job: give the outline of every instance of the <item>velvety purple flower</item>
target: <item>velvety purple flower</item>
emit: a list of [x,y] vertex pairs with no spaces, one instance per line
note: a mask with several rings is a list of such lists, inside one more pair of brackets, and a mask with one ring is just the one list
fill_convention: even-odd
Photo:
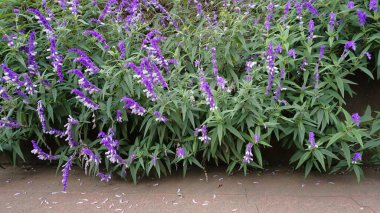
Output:
[[91,60],[89,56],[81,50],[80,49],[72,48],[73,49],[69,49],[68,52],[72,52],[76,53],[80,55],[81,56],[75,59],[74,58],[74,62],[78,62],[82,64],[86,68],[85,72],[89,72],[90,76],[91,75],[98,73],[100,70]]
[[39,100],[37,106],[37,110],[38,116],[42,126],[42,131],[45,132],[46,132],[46,122],[44,113],[44,109],[42,104],[42,100]]
[[111,179],[111,174],[104,174],[100,172],[98,172],[96,176],[98,176],[99,177],[101,181],[109,182]]
[[311,12],[313,16],[319,16],[319,13],[317,9],[313,6],[311,2],[304,2],[303,5]]
[[36,93],[37,92],[35,88],[38,86],[34,84],[33,83],[28,74],[26,73],[25,73],[22,75],[24,79],[24,84],[26,91],[29,95],[32,95]]
[[320,78],[320,76],[318,72],[315,72],[313,76],[313,81],[315,90],[316,89],[318,89],[319,82]]
[[54,32],[54,31],[46,17],[41,14],[40,11],[34,8],[30,8],[26,11],[29,12],[34,13],[39,24],[40,24],[45,28],[44,31],[48,34],[46,35],[51,36]]
[[110,13],[110,9],[113,4],[117,4],[117,0],[108,0],[103,9],[101,13],[98,18],[99,21],[102,21],[105,17],[106,15]]
[[254,141],[256,145],[260,140],[260,135],[258,134],[254,134]]
[[270,32],[269,31],[271,24],[271,22],[273,18],[274,10],[274,4],[270,2],[267,6],[266,9],[267,9],[266,14],[264,25],[266,29],[266,32]]
[[357,13],[359,24],[360,26],[364,26],[366,23],[366,18],[367,16],[365,11],[358,10],[356,11]]
[[310,18],[309,25],[309,29],[308,27],[309,33],[309,38],[312,38],[310,39],[314,38],[314,21],[311,19]]
[[7,89],[1,86],[0,87],[0,94],[1,98],[2,98],[7,101],[11,100],[11,96],[8,94]]
[[152,163],[154,167],[156,166],[157,158],[156,154],[153,154],[152,157]]
[[95,30],[85,30],[83,33],[83,34],[88,35],[89,35],[93,36],[96,40],[102,44],[104,44],[104,48],[106,49],[110,48],[109,47],[106,42],[106,40],[100,33]]
[[271,42],[268,46],[266,53],[267,70],[268,76],[268,80],[265,94],[268,95],[272,92],[269,92],[272,90],[274,77],[277,70],[277,67],[275,67],[275,58],[273,49],[273,45]]
[[212,61],[213,69],[214,76],[218,76],[218,68],[216,56],[216,48],[212,47],[214,48],[211,48]]
[[348,1],[347,6],[348,9],[352,9],[355,5],[355,2],[351,1]]
[[67,4],[66,0],[59,0],[59,2],[58,2],[60,7],[64,9],[66,8]]
[[302,20],[302,16],[303,6],[304,6],[302,2],[300,2],[296,1],[295,3],[294,1],[294,6],[296,9],[296,14],[297,14],[296,18],[300,20],[300,24],[304,23],[303,22]]
[[70,147],[73,147],[78,145],[78,144],[75,140],[73,134],[73,127],[79,123],[79,121],[69,115],[68,121],[65,125],[64,127],[66,128],[65,133],[66,137],[65,141],[67,141]]
[[92,84],[84,75],[80,70],[72,69],[73,70],[69,70],[68,73],[72,73],[79,77],[78,83],[80,87],[87,91],[91,94],[96,92],[97,93],[101,91],[98,87]]
[[70,156],[69,160],[63,165],[62,174],[62,184],[63,188],[62,191],[65,192],[67,188],[68,179],[69,173],[71,169],[72,165],[72,161],[74,157],[74,153],[72,156]]
[[73,15],[77,15],[78,14],[78,10],[80,6],[79,1],[80,0],[72,0],[67,3],[70,5],[69,8],[71,12]]
[[81,153],[80,155],[84,156],[84,160],[86,161],[86,165],[91,162],[92,162],[98,165],[99,164],[101,163],[98,155],[97,155],[90,149],[86,147],[85,147],[81,149]]
[[95,110],[99,109],[99,105],[97,104],[84,94],[84,93],[77,89],[72,89],[71,92],[71,94],[75,94],[77,99],[81,102],[87,107],[94,111]]
[[212,92],[210,87],[205,78],[203,69],[199,66],[199,73],[200,89],[202,92],[202,94],[206,99],[207,104],[210,106],[210,110],[213,111],[217,109],[217,108]]
[[118,43],[118,48],[121,54],[120,53],[120,58],[123,58],[121,59],[125,58],[126,54],[125,56],[125,44],[123,40],[120,40]]
[[358,113],[354,113],[355,114],[352,114],[351,120],[358,128],[360,125],[360,115]]
[[368,51],[364,51],[361,53],[364,57],[365,56],[369,59],[367,60],[371,60],[371,58],[372,58],[370,53]]
[[287,17],[287,16],[289,13],[291,5],[291,1],[287,1],[284,7],[282,21],[286,21]]
[[49,128],[51,129],[45,132],[46,134],[53,135],[53,136],[58,138],[62,138],[67,135],[64,133],[66,132],[52,128]]
[[329,21],[328,26],[329,24],[329,30],[334,30],[335,22],[335,16],[334,12],[330,12],[329,17]]
[[122,102],[126,102],[125,103],[123,106],[124,110],[126,108],[128,108],[132,110],[131,113],[134,114],[142,116],[146,111],[145,109],[132,99],[127,97],[123,97],[121,100]]
[[352,164],[356,164],[360,161],[362,161],[362,157],[361,153],[357,152],[355,152],[352,158]]
[[23,98],[27,98],[28,96],[28,95],[24,93],[24,92],[19,89],[16,89],[13,94],[15,94]]
[[178,147],[176,151],[176,157],[180,159],[182,159],[186,157],[186,150],[185,152],[184,148],[180,147]]
[[59,78],[60,79],[56,82],[63,82],[63,76],[62,69],[63,61],[63,57],[59,54],[58,53],[56,49],[56,36],[54,35],[49,37],[50,45],[49,49],[47,51],[51,52],[50,53],[50,54],[47,58],[51,60],[52,61],[51,63],[55,72],[56,72]]
[[116,113],[116,121],[118,122],[122,122],[122,111],[121,110],[117,110]]
[[325,45],[321,45],[320,49],[319,58],[318,57],[319,63],[321,61],[324,55],[325,49]]
[[167,122],[167,118],[159,112],[158,111],[154,111],[154,113],[153,113],[156,118],[155,120],[158,121],[165,123]]
[[16,129],[21,127],[21,125],[14,120],[7,118],[2,118],[0,121],[0,129],[5,127],[8,128],[12,129]]
[[290,49],[287,54],[288,54],[288,56],[293,58],[294,60],[296,58],[296,54],[295,49]]
[[352,49],[354,52],[356,49],[356,43],[355,42],[351,40],[352,41],[347,41],[344,46],[345,51],[349,51],[347,50]]
[[246,62],[246,80],[250,81],[252,78],[250,75],[251,72],[253,67],[258,63],[256,62],[255,62],[250,61]]
[[30,34],[28,45],[27,49],[26,47],[27,60],[27,64],[28,72],[32,75],[38,75],[39,73],[38,68],[39,70],[39,66],[36,61],[35,57],[37,54],[36,50],[35,49],[35,45],[37,44],[35,41],[35,33],[33,30]]
[[273,97],[275,102],[279,102],[280,100],[281,92],[283,88],[282,87],[282,83],[279,84],[274,93],[274,97]]
[[4,64],[1,64],[0,66],[3,70],[4,75],[3,78],[7,83],[12,83],[10,84],[18,85],[19,81],[20,83],[20,78],[18,74],[13,71],[8,67]]
[[202,124],[201,128],[196,128],[195,131],[195,135],[198,136],[200,132],[201,134],[201,136],[197,138],[204,143],[207,144],[209,143],[211,139],[208,135],[207,128],[205,124]]
[[15,7],[12,11],[14,12],[12,13],[19,14],[20,12],[20,10],[16,8]]
[[282,53],[282,48],[280,44],[278,44],[275,49],[275,53],[278,54]]
[[4,35],[3,36],[4,41],[6,41],[8,46],[11,47],[15,46],[15,41],[17,38],[17,34],[13,34],[9,35],[6,34]]
[[318,148],[318,146],[315,142],[315,133],[311,131],[310,133],[309,131],[309,139],[310,147],[313,148]]
[[36,154],[39,159],[42,160],[55,160],[59,159],[59,156],[57,155],[51,155],[44,152],[37,144],[33,139],[31,142],[33,146],[33,150],[32,148],[31,153]]
[[252,150],[253,145],[250,141],[247,145],[246,151],[243,159],[243,163],[248,164],[252,162],[253,161],[253,157]]
[[369,5],[369,10],[376,11],[378,7],[378,0],[370,0]]
[[280,72],[280,78],[281,80],[285,80],[285,70],[283,67]]
[[108,134],[103,133],[105,132],[100,132],[98,136],[99,137],[101,138],[100,144],[104,145],[107,149],[108,150],[105,154],[108,159],[113,163],[124,164],[126,164],[126,160],[123,159],[117,152],[119,145],[118,140],[114,139],[114,133],[111,127],[108,131]]
[[157,96],[153,88],[152,81],[151,83],[151,78],[148,78],[144,73],[143,69],[145,68],[146,62],[143,60],[140,65],[140,68],[138,67],[132,62],[127,63],[126,66],[130,67],[135,73],[134,77],[138,79],[138,82],[143,84],[145,86],[145,90],[144,91],[147,97],[150,98],[151,98],[152,101],[156,101],[157,100]]
[[179,27],[177,22],[172,18],[170,13],[166,10],[164,6],[163,6],[156,0],[149,0],[151,1],[147,1],[147,3],[152,5],[156,8],[162,13],[165,14],[165,19],[166,19],[173,25],[176,30],[179,30]]

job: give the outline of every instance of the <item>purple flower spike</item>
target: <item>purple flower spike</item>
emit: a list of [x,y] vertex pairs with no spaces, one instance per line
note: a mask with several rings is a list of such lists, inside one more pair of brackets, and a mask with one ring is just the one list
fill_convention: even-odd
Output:
[[370,0],[369,5],[369,10],[376,11],[378,8],[378,0]]
[[309,37],[310,39],[314,38],[314,21],[311,19],[309,22]]
[[328,26],[329,24],[329,30],[334,30],[335,22],[335,16],[334,12],[330,12],[329,17],[329,21]]
[[146,111],[145,109],[132,99],[127,97],[123,97],[121,100],[122,102],[126,102],[125,103],[123,107],[124,109],[127,108],[131,109],[132,110],[131,113],[134,114],[138,115],[143,116],[143,115]]
[[66,123],[64,127],[66,128],[65,133],[66,137],[65,142],[66,140],[71,148],[78,145],[78,144],[75,140],[72,132],[73,128],[73,126],[77,125],[79,122],[79,121],[69,115],[68,122]]
[[26,73],[23,74],[24,81],[24,85],[26,89],[26,92],[30,95],[32,95],[36,93],[37,92],[35,88],[38,86],[34,84],[33,83],[28,74]]
[[117,110],[116,113],[116,121],[118,122],[122,122],[122,111],[121,110]]
[[254,134],[254,141],[256,145],[260,140],[260,135],[258,134]]
[[356,49],[356,43],[353,41],[347,41],[344,46],[345,51],[349,51],[347,50],[352,49],[354,52]]
[[167,118],[159,112],[157,111],[156,111],[153,113],[156,118],[155,120],[158,121],[165,123],[167,122]]
[[98,155],[97,155],[88,148],[87,147],[83,147],[81,151],[81,155],[83,155],[85,159],[86,163],[86,165],[90,162],[92,162],[98,165],[99,163],[100,165],[100,160]]
[[12,99],[10,95],[8,93],[6,88],[0,86],[0,94],[1,98],[7,101],[11,100]]
[[199,73],[200,89],[202,92],[202,94],[206,99],[207,104],[210,106],[210,110],[213,111],[217,109],[217,107],[212,93],[211,88],[207,82],[205,78],[204,72],[202,67],[200,66],[199,62],[196,62],[196,63],[198,67]]
[[21,125],[15,121],[11,119],[3,118],[0,121],[0,129],[6,127],[12,129],[16,129],[21,127]]
[[370,53],[366,51],[364,51],[360,54],[367,57],[369,61],[370,59],[371,61],[371,57],[372,58]]
[[318,146],[315,142],[315,133],[311,131],[310,133],[309,131],[309,139],[310,147],[313,148],[318,148]]
[[26,48],[28,72],[32,75],[38,75],[39,73],[38,68],[39,70],[39,66],[36,61],[35,57],[37,54],[36,50],[35,49],[35,45],[37,44],[35,41],[35,33],[33,30],[30,35],[27,50]]
[[54,31],[46,17],[41,14],[40,11],[34,8],[31,8],[26,11],[29,12],[30,12],[35,14],[39,24],[41,24],[45,29],[44,31],[49,35],[47,36],[51,36],[54,32]]
[[105,132],[100,132],[98,136],[99,137],[101,138],[100,144],[104,145],[107,149],[108,151],[105,153],[107,158],[113,163],[124,164],[126,164],[126,160],[122,159],[122,158],[117,152],[119,145],[118,140],[114,139],[114,133],[112,129],[108,129],[108,134],[103,133]]
[[59,0],[59,2],[58,2],[60,7],[64,9],[66,8],[67,4],[66,0]]
[[80,87],[87,91],[91,94],[96,92],[96,93],[101,91],[98,87],[92,84],[84,75],[80,70],[72,69],[73,70],[69,70],[68,73],[72,73],[79,77],[78,83]]
[[63,165],[62,174],[62,183],[63,187],[62,191],[65,192],[66,192],[68,180],[69,173],[71,169],[72,165],[72,161],[74,157],[74,153],[72,156],[70,156],[69,160]]
[[153,154],[152,159],[152,163],[155,168],[157,162],[157,158],[156,154]]
[[82,51],[82,50],[74,48],[70,49],[69,48],[68,52],[71,52],[79,54],[81,56],[78,58],[74,59],[74,62],[78,62],[80,63],[88,69],[84,70],[87,72],[91,75],[98,73],[100,70],[91,60],[89,56],[85,55],[87,54]]
[[105,17],[106,15],[110,13],[110,8],[113,4],[117,4],[117,0],[108,0],[108,1],[105,5],[99,17],[98,18],[99,21],[102,21]]
[[118,43],[118,48],[121,54],[120,53],[120,58],[123,59],[124,59],[126,55],[125,54],[125,44],[123,40],[120,40]]
[[95,30],[85,30],[83,33],[83,34],[88,35],[90,35],[94,37],[95,39],[96,37],[96,40],[102,44],[106,45],[103,47],[106,49],[110,48],[109,47],[106,43],[106,39],[98,32]]
[[19,81],[20,83],[20,78],[18,74],[13,71],[8,67],[4,64],[1,64],[0,66],[3,70],[4,74],[3,79],[8,83],[15,84],[13,85],[18,85]]
[[111,174],[104,174],[100,172],[95,175],[99,177],[101,181],[108,182],[111,180]]
[[355,5],[355,2],[351,1],[348,1],[347,6],[348,9],[352,9]]
[[362,157],[361,153],[357,152],[355,152],[352,159],[352,164],[356,164],[360,161],[362,161]]
[[176,157],[180,159],[184,159],[186,156],[186,152],[182,147],[178,147],[176,151]]
[[360,125],[360,115],[358,113],[354,113],[355,114],[352,114],[351,120],[358,128]]
[[40,121],[42,125],[42,130],[45,134],[46,130],[46,123],[44,115],[44,109],[42,103],[41,99],[40,101],[39,99],[37,107],[37,111],[39,118]]
[[62,138],[67,135],[64,133],[66,132],[52,128],[50,130],[46,132],[46,134],[53,135],[53,136],[58,138]]
[[275,58],[274,54],[273,45],[271,42],[268,46],[266,53],[267,70],[268,76],[268,80],[266,90],[266,95],[269,95],[271,90],[272,90],[273,85],[273,81],[278,68],[276,67],[275,66]]
[[97,104],[89,98],[82,92],[77,89],[73,89],[71,92],[71,94],[75,94],[77,99],[81,102],[87,107],[94,111],[95,110],[99,109],[99,105]]
[[132,62],[127,63],[126,66],[130,67],[135,73],[137,74],[133,76],[139,80],[137,81],[145,86],[145,90],[144,91],[147,97],[150,98],[151,98],[152,101],[156,101],[157,99],[157,95],[154,90],[153,87],[151,80],[151,79],[146,76],[143,71],[145,67],[149,70],[149,66],[147,66],[147,62],[146,59],[141,61],[140,68],[138,67]]
[[296,54],[295,49],[290,49],[288,52],[288,56],[293,58],[294,60],[296,58]]
[[79,0],[72,0],[67,3],[70,5],[69,8],[71,11],[73,15],[77,15],[78,14],[79,6],[80,8]]
[[244,158],[243,159],[243,163],[248,164],[252,162],[253,161],[253,157],[252,150],[253,145],[250,141],[247,145],[247,146]]
[[211,139],[208,135],[207,128],[205,124],[203,124],[200,129],[198,128],[195,129],[195,134],[197,137],[200,132],[201,134],[201,136],[197,138],[205,144],[208,144],[209,143]]
[[366,23],[366,18],[367,16],[365,11],[358,10],[356,11],[357,13],[359,24],[360,26],[364,26]]
[[34,140],[31,141],[31,142],[33,146],[33,150],[31,150],[31,153],[38,155],[37,157],[41,160],[55,160],[59,159],[59,156],[57,155],[54,156],[46,153],[40,148]]

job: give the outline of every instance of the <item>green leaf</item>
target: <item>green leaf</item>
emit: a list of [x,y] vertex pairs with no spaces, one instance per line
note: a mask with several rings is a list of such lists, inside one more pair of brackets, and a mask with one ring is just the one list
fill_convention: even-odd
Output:
[[310,156],[310,153],[312,152],[305,152],[301,157],[296,167],[297,170]]

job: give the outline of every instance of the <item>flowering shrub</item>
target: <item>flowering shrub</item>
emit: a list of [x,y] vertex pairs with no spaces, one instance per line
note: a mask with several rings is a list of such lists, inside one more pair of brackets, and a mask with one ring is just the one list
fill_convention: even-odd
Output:
[[[209,161],[228,164],[228,174],[237,169],[264,168],[262,150],[270,147],[272,143],[281,143],[284,148],[293,148],[297,150],[289,161],[297,168],[304,167],[306,177],[312,169],[322,172],[333,172],[344,169],[353,170],[359,179],[363,174],[361,169],[362,161],[380,163],[379,136],[380,130],[380,114],[374,115],[369,108],[364,114],[349,114],[345,108],[344,96],[355,95],[350,86],[356,83],[348,78],[362,71],[371,78],[380,77],[379,37],[379,14],[377,0],[365,0],[360,3],[325,0],[266,1],[230,0],[207,2],[192,0],[179,0],[161,3],[156,0],[110,0],[106,2],[65,0],[20,4],[13,1],[0,3],[1,21],[1,88],[0,149],[13,152],[14,159],[18,156],[23,157],[19,144],[32,141],[34,153],[42,160],[58,161],[63,173],[63,191],[67,186],[67,178],[73,164],[81,165],[89,173],[109,182],[112,173],[137,180],[138,174],[169,174],[174,165],[183,167],[184,174],[188,165],[194,164],[202,168]],[[50,149],[57,145],[57,150]]]

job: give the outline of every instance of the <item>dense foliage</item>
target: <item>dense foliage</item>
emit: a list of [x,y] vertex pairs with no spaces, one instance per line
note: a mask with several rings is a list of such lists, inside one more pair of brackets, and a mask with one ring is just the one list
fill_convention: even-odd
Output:
[[87,172],[108,181],[111,173],[137,180],[138,175],[167,175],[173,168],[182,167],[185,174],[188,165],[194,164],[202,168],[209,161],[228,164],[228,174],[238,169],[263,168],[262,150],[270,147],[272,143],[281,143],[284,148],[297,150],[289,161],[297,168],[304,167],[306,177],[312,169],[322,172],[334,172],[340,170],[354,170],[359,180],[363,173],[361,169],[362,162],[380,163],[380,113],[372,112],[370,108],[363,114],[350,114],[345,107],[345,95],[355,95],[350,86],[354,84],[353,75],[363,72],[373,79],[380,77],[380,26],[377,0],[364,0],[359,2],[331,0],[257,1],[246,0],[205,1],[179,0],[160,2],[153,0],[110,0],[106,2],[93,0],[66,0],[34,2],[15,0],[0,2],[1,44],[1,94],[0,149],[13,153],[13,158],[24,156],[19,144],[32,142],[33,152],[42,160],[58,161],[63,173],[64,191],[72,164],[82,165]]

